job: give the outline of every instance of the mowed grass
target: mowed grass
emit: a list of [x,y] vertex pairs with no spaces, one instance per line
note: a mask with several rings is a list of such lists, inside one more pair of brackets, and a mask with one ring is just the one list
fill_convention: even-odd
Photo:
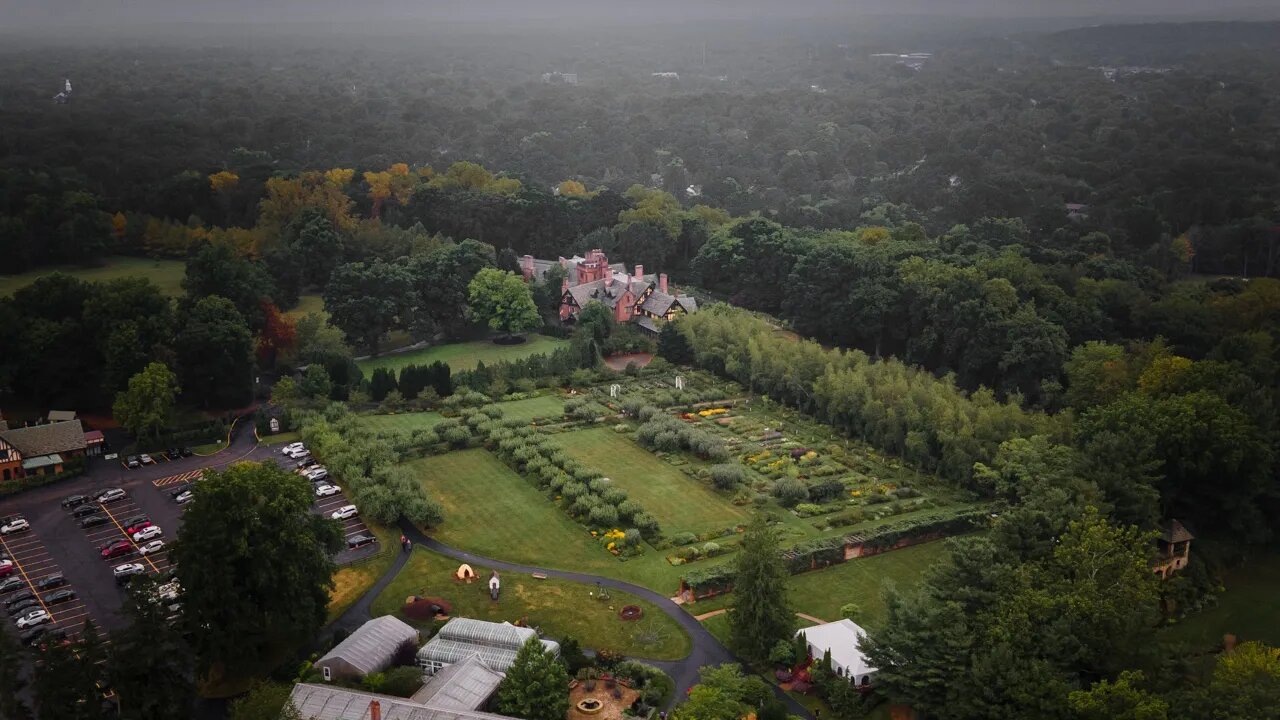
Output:
[[374,431],[393,431],[410,432],[420,429],[427,429],[433,427],[445,419],[437,412],[408,412],[385,415],[365,415],[360,417],[360,423]]
[[[678,591],[681,570],[667,563],[662,553],[646,546],[644,555],[623,562],[608,553],[586,528],[567,517],[543,492],[523,479],[485,449],[459,451],[407,462],[406,467],[418,476],[428,495],[443,505],[445,521],[429,533],[448,545],[489,557],[533,566],[576,571],[618,578],[673,596]],[[703,562],[707,567],[725,561],[727,557]]]
[[500,403],[496,406],[503,411],[503,418],[531,421],[535,418],[551,418],[558,419],[562,417],[565,397],[559,395],[546,395],[537,397]]
[[0,275],[0,296],[10,296],[20,289],[32,284],[36,279],[58,272],[73,276],[85,281],[102,282],[128,277],[146,277],[158,286],[165,295],[175,297],[182,294],[181,283],[185,274],[185,265],[182,261],[113,256],[108,258],[103,267],[59,266],[42,268],[17,275]]
[[[452,604],[452,615],[496,622],[523,622],[556,640],[573,635],[587,648],[615,650],[627,655],[658,660],[675,660],[685,657],[691,650],[691,641],[682,628],[653,604],[625,593],[613,592],[607,601],[594,597],[595,586],[555,579],[538,580],[527,574],[502,573],[500,599],[495,602],[490,598],[487,587],[491,569],[473,565],[479,580],[469,584],[456,581],[453,577],[459,562],[417,547],[407,565],[373,604],[373,616],[399,614],[405,600],[412,595],[442,598]],[[623,606],[635,604],[644,609],[644,618],[634,622],[621,621],[617,613]]]
[[325,312],[323,296],[312,294],[304,294],[299,297],[298,305],[284,313],[295,321],[309,314],[322,314]]
[[367,377],[377,368],[387,368],[396,371],[408,365],[426,365],[438,361],[446,362],[454,371],[471,370],[481,361],[487,364],[507,360],[514,360],[541,353],[546,354],[568,345],[568,341],[535,334],[526,335],[526,341],[516,345],[499,345],[487,340],[458,343],[427,348],[404,353],[371,358],[358,362],[360,368]]
[[394,562],[399,546],[398,531],[382,526],[367,522],[370,530],[378,540],[383,550],[377,555],[353,565],[340,566],[333,575],[334,587],[330,592],[327,623],[335,620],[369,590]]
[[1234,634],[1239,641],[1260,641],[1272,646],[1280,645],[1280,570],[1280,554],[1269,554],[1259,556],[1225,573],[1223,581],[1226,591],[1218,595],[1218,605],[1197,613],[1166,629],[1163,634],[1165,640],[1190,643],[1196,650],[1210,651],[1221,647],[1225,635]]
[[609,477],[616,486],[624,490],[658,520],[665,534],[669,536],[677,532],[688,531],[696,533],[744,524],[750,520],[750,511],[732,504],[730,500],[660,459],[625,436],[607,428],[596,428],[556,435],[553,441],[577,460]]

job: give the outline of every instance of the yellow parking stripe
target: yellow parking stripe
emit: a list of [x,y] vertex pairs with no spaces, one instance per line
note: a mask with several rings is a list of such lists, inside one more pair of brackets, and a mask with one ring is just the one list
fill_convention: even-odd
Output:
[[[15,558],[13,561],[19,572],[27,583],[29,588],[42,609],[48,614],[50,623],[56,623],[57,619],[45,604],[42,595],[36,590],[36,586],[32,582],[21,564]],[[8,543],[4,540],[4,536],[0,536],[0,545],[4,546],[6,553],[13,557],[13,553],[10,552]]]
[[135,552],[149,564],[156,573],[160,572],[151,559],[149,555],[144,555],[137,553],[138,545],[125,530],[125,529],[111,512],[104,504],[103,509],[122,534],[123,538],[133,545]]

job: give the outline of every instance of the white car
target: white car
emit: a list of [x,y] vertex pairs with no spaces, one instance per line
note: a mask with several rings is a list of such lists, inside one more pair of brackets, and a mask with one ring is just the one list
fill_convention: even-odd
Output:
[[295,442],[284,446],[281,450],[281,454],[288,455],[292,452],[300,450],[305,450],[305,445],[301,442]]
[[104,503],[125,498],[126,494],[124,490],[117,488],[113,488],[102,491],[95,499],[98,503]]
[[331,513],[331,519],[338,520],[344,520],[358,515],[358,510],[356,506],[350,504],[341,507]]
[[303,476],[313,483],[320,481],[325,480],[330,476],[326,469],[321,468],[316,471],[308,473]]
[[135,543],[146,541],[164,535],[162,530],[159,526],[153,525],[136,532],[132,535],[132,537]]
[[21,531],[29,530],[30,526],[28,521],[23,518],[16,518],[0,527],[0,534],[5,535]]
[[19,629],[23,629],[35,626],[50,621],[51,617],[47,611],[43,609],[35,609],[16,619],[16,624]]
[[139,563],[127,563],[116,566],[113,570],[114,576],[118,578],[141,574],[145,572],[145,567]]
[[297,447],[283,453],[288,457],[295,460],[301,459],[310,455],[310,452],[304,447]]
[[137,551],[142,555],[148,555],[163,550],[165,546],[164,542],[161,540],[154,540],[138,546]]
[[175,497],[175,502],[179,504],[185,504],[189,502],[194,498],[193,493],[189,490],[188,490],[181,493]]
[[143,454],[138,457],[142,465],[147,465],[152,464],[155,462],[149,454]]
[[315,493],[316,497],[326,497],[335,495],[341,491],[341,486],[325,484],[316,488]]

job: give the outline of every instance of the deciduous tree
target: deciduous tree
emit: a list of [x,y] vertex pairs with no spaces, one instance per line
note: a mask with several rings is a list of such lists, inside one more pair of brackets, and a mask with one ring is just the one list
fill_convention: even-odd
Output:
[[152,363],[130,379],[126,390],[117,394],[113,406],[113,414],[116,420],[137,439],[155,440],[162,429],[169,425],[179,390],[178,377],[163,363]]
[[534,329],[540,326],[541,320],[527,284],[517,275],[486,267],[478,272],[468,287],[469,312],[472,317],[487,324],[491,329],[501,332],[506,336]]

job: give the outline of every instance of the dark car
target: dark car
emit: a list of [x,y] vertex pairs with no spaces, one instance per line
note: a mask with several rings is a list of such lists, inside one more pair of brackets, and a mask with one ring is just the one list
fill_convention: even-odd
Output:
[[6,599],[4,602],[6,608],[10,608],[17,604],[36,597],[31,590],[25,590]]
[[83,505],[75,509],[72,514],[74,518],[83,518],[101,512],[101,507],[93,504]]
[[61,506],[65,509],[74,508],[90,501],[91,498],[85,495],[73,495],[61,500]]
[[26,583],[22,578],[14,576],[6,579],[0,582],[0,594],[12,592],[21,588],[26,587]]
[[22,644],[29,646],[34,646],[38,644],[48,629],[48,625],[38,625],[21,632],[20,637]]
[[68,636],[68,631],[64,628],[54,628],[47,625],[42,625],[35,628],[49,628],[44,633],[28,644],[33,647],[60,642],[65,642]]
[[52,605],[70,601],[76,598],[76,594],[74,590],[70,589],[61,589],[43,596],[43,602],[47,605]]
[[55,589],[67,584],[65,577],[59,573],[55,573],[44,577],[36,582],[36,589],[42,591]]
[[115,558],[129,554],[134,551],[134,546],[129,540],[118,540],[101,548],[100,553],[101,557],[105,559]]
[[181,457],[189,457],[193,455],[193,450],[189,447],[185,446],[181,448]]
[[85,529],[87,529],[106,524],[110,522],[110,518],[103,514],[96,514],[85,518],[80,521],[80,526]]
[[140,458],[136,455],[129,455],[126,460],[126,468],[133,469],[141,467],[141,463]]
[[185,492],[192,488],[192,483],[185,482],[174,486],[168,490],[168,493],[173,499]]
[[352,549],[357,548],[374,543],[376,539],[370,536],[361,534],[352,537],[347,540],[348,547]]
[[177,447],[172,447],[167,450],[166,454],[172,459],[180,457],[182,456],[182,452],[181,448]]
[[313,467],[319,464],[317,460],[313,457],[307,457],[297,462],[296,465],[297,469],[304,469]]
[[33,597],[14,604],[6,609],[11,617],[17,617],[24,614],[34,608],[39,607],[39,601]]

